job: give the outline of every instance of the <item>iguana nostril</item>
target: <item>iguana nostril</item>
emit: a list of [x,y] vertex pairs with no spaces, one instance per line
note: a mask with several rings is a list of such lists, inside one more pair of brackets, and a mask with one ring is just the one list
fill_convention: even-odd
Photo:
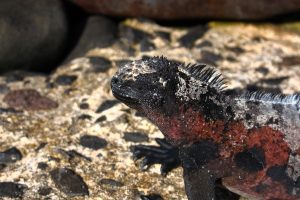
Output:
[[111,81],[113,84],[117,84],[119,82],[118,79],[119,78],[113,77]]

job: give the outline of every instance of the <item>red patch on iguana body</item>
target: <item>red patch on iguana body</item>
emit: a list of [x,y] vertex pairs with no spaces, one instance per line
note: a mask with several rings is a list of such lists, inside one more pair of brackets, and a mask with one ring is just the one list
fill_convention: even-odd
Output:
[[289,156],[290,152],[290,149],[287,143],[283,140],[284,136],[280,131],[275,130],[270,127],[265,126],[260,128],[251,130],[247,142],[247,146],[251,148],[252,147],[261,147],[263,150],[265,154],[266,166],[267,167],[278,165],[284,165],[288,163]]
[[290,151],[288,144],[283,140],[284,134],[267,126],[259,128],[247,129],[243,122],[237,121],[229,122],[225,129],[225,124],[222,120],[210,121],[206,120],[200,113],[188,108],[185,112],[180,112],[180,114],[175,116],[163,116],[154,112],[148,113],[150,117],[160,129],[165,136],[175,144],[179,144],[183,142],[192,143],[202,140],[211,140],[219,145],[220,157],[226,158],[234,155],[248,148],[256,147],[260,147],[264,150],[267,166],[280,165],[287,164]]

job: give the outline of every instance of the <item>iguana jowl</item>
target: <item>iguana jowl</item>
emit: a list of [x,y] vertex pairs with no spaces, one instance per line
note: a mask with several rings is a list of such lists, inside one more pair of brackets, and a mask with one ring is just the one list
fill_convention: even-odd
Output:
[[130,107],[140,111],[158,127],[172,145],[179,149],[179,156],[184,172],[185,189],[189,200],[210,200],[214,198],[214,188],[216,180],[220,180],[225,187],[234,192],[250,198],[263,199],[280,199],[289,200],[300,199],[300,110],[300,96],[264,93],[264,92],[245,93],[240,95],[233,95],[226,91],[222,75],[213,68],[203,64],[185,65],[160,57],[152,57],[135,61],[122,67],[112,79],[111,86],[114,96]]

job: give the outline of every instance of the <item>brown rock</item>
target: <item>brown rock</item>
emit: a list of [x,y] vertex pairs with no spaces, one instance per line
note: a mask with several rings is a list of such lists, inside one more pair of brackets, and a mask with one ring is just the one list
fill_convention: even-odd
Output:
[[252,20],[256,20],[268,18],[273,16],[286,14],[288,13],[300,11],[300,4],[299,0],[289,0],[285,1],[279,0],[258,0],[254,1],[218,0],[206,0],[208,1],[200,0],[163,0],[165,1],[157,0],[112,0],[108,1],[102,0],[72,0],[77,4],[84,8],[86,10],[93,13],[100,13],[108,15],[117,16],[144,17],[159,19],[183,19],[202,18],[225,19]]
[[20,107],[27,110],[35,110],[52,109],[58,107],[58,104],[54,101],[46,97],[42,96],[41,95],[38,91],[31,89],[23,89],[21,90],[17,90],[9,92],[4,98],[4,102],[8,104],[11,107]]

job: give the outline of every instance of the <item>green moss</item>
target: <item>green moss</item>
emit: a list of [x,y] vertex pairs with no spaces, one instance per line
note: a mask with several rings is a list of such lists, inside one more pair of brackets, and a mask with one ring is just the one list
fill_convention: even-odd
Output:
[[213,22],[209,22],[209,24],[208,24],[210,28],[223,27],[231,26],[235,26],[245,24],[247,23],[238,22],[226,21],[211,21]]
[[280,25],[281,30],[282,29],[286,29],[285,30],[294,32],[299,33],[300,33],[300,22],[292,22],[290,23],[285,23]]

